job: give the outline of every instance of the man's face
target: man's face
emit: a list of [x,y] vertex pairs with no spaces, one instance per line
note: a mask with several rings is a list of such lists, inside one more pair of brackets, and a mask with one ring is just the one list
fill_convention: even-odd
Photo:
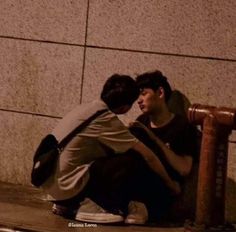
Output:
[[138,103],[139,107],[143,113],[147,113],[150,114],[158,111],[160,107],[160,101],[161,101],[160,97],[159,90],[155,91],[149,88],[145,88],[141,90],[140,93],[138,100]]

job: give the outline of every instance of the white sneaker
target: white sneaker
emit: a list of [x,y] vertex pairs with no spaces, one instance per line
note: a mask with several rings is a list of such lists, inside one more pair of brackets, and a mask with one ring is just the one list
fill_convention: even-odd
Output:
[[148,212],[146,207],[143,203],[135,201],[131,201],[130,203],[129,201],[128,209],[129,213],[125,220],[125,223],[130,224],[142,225],[146,223],[148,219]]
[[100,223],[111,223],[120,222],[124,220],[124,218],[120,215],[116,215],[108,212],[94,202],[90,199],[88,198],[84,198],[86,199],[82,202],[81,203],[79,208],[75,217],[75,220],[87,222]]

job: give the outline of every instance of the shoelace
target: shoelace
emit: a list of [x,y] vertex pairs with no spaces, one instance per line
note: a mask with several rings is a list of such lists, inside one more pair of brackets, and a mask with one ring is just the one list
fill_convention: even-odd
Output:
[[101,207],[91,200],[90,199],[86,199],[81,205],[87,205],[91,210],[95,212],[106,213],[106,211]]

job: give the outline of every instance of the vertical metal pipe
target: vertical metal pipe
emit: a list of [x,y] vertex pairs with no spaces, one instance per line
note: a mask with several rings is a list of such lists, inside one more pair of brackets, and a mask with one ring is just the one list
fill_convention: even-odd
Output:
[[229,231],[235,231],[234,227],[225,225],[225,196],[227,172],[228,143],[228,139],[231,131],[236,129],[236,109],[234,108],[220,107],[218,108],[211,106],[195,104],[189,108],[188,113],[189,121],[195,124],[203,126],[203,134],[201,148],[198,183],[196,216],[195,221],[195,226],[190,226],[191,231],[200,231],[205,232],[206,227],[214,229],[208,231],[215,231],[214,228],[220,231],[224,231],[223,227]]
[[201,225],[211,226],[213,222],[212,218],[214,209],[214,204],[215,182],[215,161],[217,137],[217,123],[216,119],[214,115],[210,113],[205,118],[203,124],[203,134],[201,148],[201,152],[199,170],[198,184],[197,197],[196,220],[196,224]]

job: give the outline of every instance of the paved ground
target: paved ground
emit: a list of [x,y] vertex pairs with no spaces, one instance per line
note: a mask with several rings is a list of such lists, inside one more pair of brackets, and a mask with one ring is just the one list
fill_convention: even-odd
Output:
[[[25,187],[18,185],[14,185],[0,182],[0,232],[9,231],[29,231],[52,232],[65,232],[75,232],[79,231],[86,232],[152,232],[182,232],[185,230],[180,227],[172,227],[142,226],[111,225],[106,225],[88,224],[62,218],[51,213],[51,204],[43,200],[44,196],[39,190],[32,187]],[[9,228],[8,230],[5,228]]]

